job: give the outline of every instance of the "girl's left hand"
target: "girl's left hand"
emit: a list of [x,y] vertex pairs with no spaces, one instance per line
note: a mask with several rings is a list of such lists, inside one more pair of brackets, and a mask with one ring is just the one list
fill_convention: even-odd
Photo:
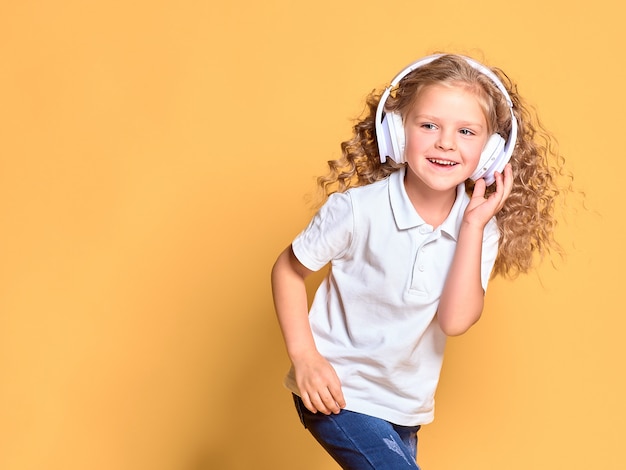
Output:
[[501,210],[512,189],[513,179],[511,164],[509,162],[504,169],[504,173],[495,172],[496,186],[496,191],[492,193],[489,197],[485,198],[486,184],[483,178],[476,181],[471,199],[465,211],[464,217],[464,221],[473,225],[479,226],[483,228],[495,214]]

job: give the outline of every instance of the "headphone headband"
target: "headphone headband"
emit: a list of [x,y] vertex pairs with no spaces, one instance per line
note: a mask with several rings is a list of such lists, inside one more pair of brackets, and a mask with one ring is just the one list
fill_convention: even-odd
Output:
[[[465,60],[472,67],[488,77],[498,88],[505,97],[509,107],[513,106],[512,101],[505,86],[493,71],[484,65],[466,56],[458,56]],[[435,54],[433,55],[427,56],[411,64],[397,74],[391,82],[387,90],[391,91],[404,77],[416,69],[428,64],[441,57],[442,57],[448,54]]]

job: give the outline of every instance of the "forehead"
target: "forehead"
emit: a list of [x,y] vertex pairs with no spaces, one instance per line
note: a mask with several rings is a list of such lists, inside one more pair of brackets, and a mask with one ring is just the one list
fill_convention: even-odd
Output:
[[427,111],[432,112],[436,111],[440,113],[448,114],[461,113],[473,116],[475,119],[478,115],[486,120],[486,113],[480,96],[470,87],[462,83],[456,84],[437,84],[427,85],[421,88],[416,94],[411,111],[420,113]]

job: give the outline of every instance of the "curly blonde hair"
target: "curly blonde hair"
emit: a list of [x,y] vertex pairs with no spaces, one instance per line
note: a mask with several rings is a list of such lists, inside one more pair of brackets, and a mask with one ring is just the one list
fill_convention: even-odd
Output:
[[[558,197],[569,188],[560,181],[565,175],[562,156],[558,153],[555,139],[541,124],[534,109],[527,105],[518,93],[516,85],[499,68],[491,68],[507,89],[513,105],[513,112],[518,124],[517,142],[510,161],[513,172],[513,188],[503,208],[496,216],[501,237],[492,276],[514,277],[531,269],[537,259],[551,252],[562,253],[553,235],[556,224],[555,208]],[[385,103],[385,112],[397,112],[404,117],[413,105],[420,90],[430,85],[462,86],[476,95],[487,119],[490,133],[497,133],[506,138],[511,130],[511,112],[505,97],[490,78],[473,67],[462,56],[447,54],[407,74],[399,83]],[[375,90],[367,97],[365,115],[354,124],[352,138],[341,143],[342,154],[340,158],[328,161],[329,173],[318,178],[318,185],[323,195],[322,199],[335,192],[343,192],[350,188],[366,185],[383,179],[404,166],[388,158],[384,164],[380,162],[375,129],[375,116],[382,92]],[[466,180],[466,192],[471,195],[474,184],[471,180]],[[495,190],[495,183],[487,188],[487,195]]]

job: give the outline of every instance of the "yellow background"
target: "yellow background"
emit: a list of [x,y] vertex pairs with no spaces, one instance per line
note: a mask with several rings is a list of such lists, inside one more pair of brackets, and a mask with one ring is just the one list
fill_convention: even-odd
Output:
[[623,15],[617,1],[440,2],[343,0],[293,1],[66,1],[4,0],[0,5],[0,469],[5,470],[83,470],[335,469],[335,465],[300,427],[281,379],[288,363],[274,317],[268,275],[274,259],[313,215],[306,199],[328,158],[335,158],[370,89],[382,86],[410,61],[439,49],[467,53],[506,70],[557,137],[578,188],[586,193],[587,210],[571,210],[557,230],[569,256],[514,282],[498,280],[491,283],[483,319],[467,335],[450,341],[438,396],[436,421],[420,430],[420,463],[426,470],[623,469],[626,420],[624,270],[624,112],[626,108]]

